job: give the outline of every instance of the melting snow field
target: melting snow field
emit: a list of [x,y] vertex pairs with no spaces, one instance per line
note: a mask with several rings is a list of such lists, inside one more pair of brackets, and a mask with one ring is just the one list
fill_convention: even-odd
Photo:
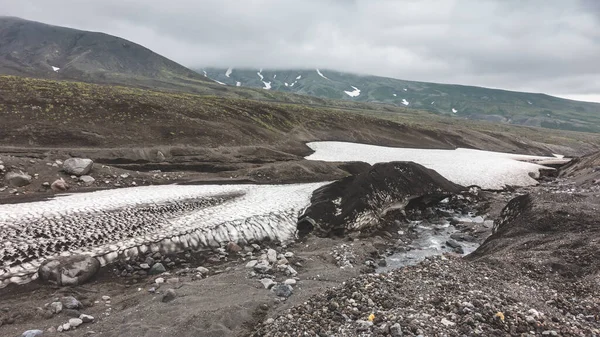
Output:
[[355,90],[351,91],[344,91],[348,96],[352,97],[356,97],[360,95],[361,90],[353,86],[350,86]]
[[249,242],[267,239],[285,241],[294,237],[297,217],[308,205],[313,191],[326,183],[285,185],[206,185],[184,186],[174,185],[152,186],[108,190],[60,196],[50,200],[28,203],[0,205],[0,287],[13,283],[25,283],[34,278],[38,267],[47,258],[62,255],[85,254],[97,257],[104,266],[118,258],[126,258],[149,252],[173,253],[187,249],[215,248],[230,241],[237,242]]
[[570,160],[553,157],[532,156],[459,148],[454,150],[416,149],[386,147],[354,143],[336,142],[313,142],[306,144],[316,152],[305,159],[335,162],[362,161],[371,164],[394,161],[412,161],[434,170],[452,182],[465,186],[476,185],[486,189],[503,189],[506,185],[519,186],[537,185],[537,181],[528,174],[539,176],[539,169],[547,168],[539,164],[548,163],[568,162]]
[[323,75],[319,69],[316,69],[317,74],[323,78],[329,80],[327,77]]

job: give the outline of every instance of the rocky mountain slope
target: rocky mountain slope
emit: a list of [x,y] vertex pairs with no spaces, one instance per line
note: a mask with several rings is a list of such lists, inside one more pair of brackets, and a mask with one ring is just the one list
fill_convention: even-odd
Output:
[[413,109],[425,110],[433,113],[520,125],[537,126],[554,129],[600,132],[600,104],[563,99],[543,94],[518,92],[470,86],[409,81],[375,76],[367,76],[326,70],[312,69],[308,70],[296,69],[282,70],[219,68],[198,69],[212,80],[231,86],[251,87],[288,92],[324,98],[368,102],[386,103]]
[[144,85],[171,86],[206,82],[204,77],[144,47],[130,41],[102,33],[91,32],[55,26],[13,17],[0,17],[0,73],[7,74],[58,79],[74,79],[87,81]]

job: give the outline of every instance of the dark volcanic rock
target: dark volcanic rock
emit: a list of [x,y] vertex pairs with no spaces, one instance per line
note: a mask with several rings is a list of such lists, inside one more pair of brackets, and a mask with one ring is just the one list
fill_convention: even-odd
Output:
[[46,261],[38,268],[38,273],[41,280],[63,286],[79,285],[84,283],[97,273],[101,266],[99,261],[95,258],[83,255],[74,255],[76,256],[60,257]]
[[526,194],[512,199],[502,211],[499,221],[495,225],[492,235],[474,252],[469,257],[470,259],[492,261],[497,265],[517,261],[531,269],[541,272],[548,270],[566,275],[586,275],[600,271],[600,261],[599,257],[600,245],[597,240],[600,235],[600,228],[597,216],[597,206],[600,202],[600,198],[592,194],[549,193],[540,195]]
[[377,228],[386,215],[401,212],[406,208],[416,208],[425,207],[439,201],[448,196],[461,192],[464,188],[447,180],[436,172],[413,162],[393,162],[374,165],[370,170],[340,180],[317,189],[312,195],[311,204],[300,218],[297,226],[298,232],[301,237],[312,232],[319,236],[343,235],[346,230],[372,230]]

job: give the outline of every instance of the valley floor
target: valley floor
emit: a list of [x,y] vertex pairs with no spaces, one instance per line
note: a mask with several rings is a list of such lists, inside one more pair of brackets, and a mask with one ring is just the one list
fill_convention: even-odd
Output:
[[[237,246],[206,252],[151,257],[167,266],[167,272],[150,277],[140,266],[141,261],[109,265],[91,283],[71,288],[53,287],[36,282],[1,289],[0,336],[18,336],[30,329],[44,330],[44,336],[412,336],[506,335],[587,336],[600,334],[598,264],[597,190],[592,187],[578,188],[567,180],[560,180],[509,192],[486,192],[485,217],[502,223],[500,211],[513,196],[527,194],[535,196],[534,206],[517,208],[513,213],[532,222],[544,220],[540,214],[556,212],[555,223],[544,223],[545,229],[529,228],[514,239],[510,223],[487,240],[478,253],[462,258],[454,253],[428,258],[416,265],[383,273],[373,273],[376,267],[390,253],[413,249],[413,230],[403,227],[403,235],[382,232],[369,237],[350,236],[343,239],[309,237],[305,240],[285,245],[248,246],[238,252]],[[275,282],[293,284],[293,293],[284,295],[265,289],[269,283],[250,261],[264,258],[276,252],[278,261],[275,265],[291,266],[294,273],[285,268],[273,270],[270,277]],[[53,314],[48,304],[59,300],[71,295],[81,302],[80,307]],[[93,316],[93,321],[62,332],[55,330],[82,313]],[[492,229],[470,224],[461,229],[482,243]],[[582,227],[570,227],[565,219],[576,219]]]

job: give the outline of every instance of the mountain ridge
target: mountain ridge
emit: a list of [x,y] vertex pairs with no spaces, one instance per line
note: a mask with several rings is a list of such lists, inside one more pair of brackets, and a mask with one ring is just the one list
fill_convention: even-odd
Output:
[[388,77],[340,72],[335,70],[315,69],[254,69],[229,67],[231,68],[204,68],[198,70],[214,81],[233,86],[261,88],[280,91],[331,99],[375,103],[381,103],[428,111],[435,114],[452,115],[466,118],[511,124],[589,132],[600,132],[600,103],[578,101],[561,98],[542,93],[531,93],[458,84],[445,84],[403,80]]

